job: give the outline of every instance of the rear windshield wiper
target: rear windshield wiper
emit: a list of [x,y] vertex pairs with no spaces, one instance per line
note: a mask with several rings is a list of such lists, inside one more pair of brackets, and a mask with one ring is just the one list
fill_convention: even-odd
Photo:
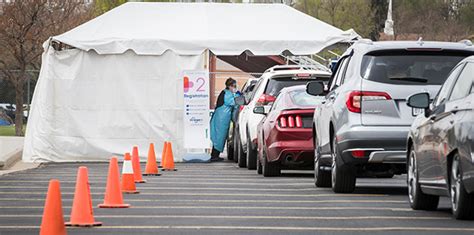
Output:
[[414,82],[427,83],[428,81],[428,79],[419,77],[393,77],[389,79],[392,80],[405,81]]

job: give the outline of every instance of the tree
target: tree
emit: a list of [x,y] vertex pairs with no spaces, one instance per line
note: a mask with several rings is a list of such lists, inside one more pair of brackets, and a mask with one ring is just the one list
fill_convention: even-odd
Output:
[[40,57],[43,51],[42,45],[50,36],[59,34],[81,23],[89,18],[89,14],[88,7],[83,0],[19,0],[6,3],[3,7],[3,12],[0,16],[0,50],[0,71],[4,76],[5,79],[11,83],[15,91],[15,103],[16,107],[15,120],[15,131],[16,135],[23,135],[23,119],[24,87],[29,75],[28,70],[35,69],[39,69],[41,61]]
[[95,0],[94,3],[94,10],[96,15],[100,15],[118,6],[127,2],[127,0]]
[[364,37],[368,37],[372,30],[374,24],[370,21],[374,20],[372,16],[373,15],[369,0],[305,0],[301,1],[298,1],[295,7],[300,10],[318,19],[344,30],[353,29]]

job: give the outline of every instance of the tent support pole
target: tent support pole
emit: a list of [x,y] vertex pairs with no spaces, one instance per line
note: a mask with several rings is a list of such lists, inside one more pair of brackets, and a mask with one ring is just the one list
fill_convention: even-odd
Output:
[[215,85],[216,79],[216,73],[215,75],[216,69],[216,57],[213,53],[208,50],[207,49],[208,53],[205,53],[209,55],[208,60],[209,66],[210,92],[210,108],[212,109],[216,108],[214,107],[215,101],[215,91],[216,83]]

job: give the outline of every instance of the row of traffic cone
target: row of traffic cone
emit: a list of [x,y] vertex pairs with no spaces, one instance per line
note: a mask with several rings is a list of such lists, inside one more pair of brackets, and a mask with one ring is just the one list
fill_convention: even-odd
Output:
[[[69,223],[64,223],[60,185],[59,180],[55,179],[50,181],[44,209],[40,232],[40,235],[59,234],[67,234],[65,226],[77,226],[84,227],[99,226],[103,223],[95,221],[93,213],[92,200],[90,192],[87,167],[80,166],[78,170],[72,209]],[[135,183],[142,183],[146,182],[142,177],[141,169],[139,160],[138,147],[134,146],[132,150],[132,157],[129,153],[125,153],[122,171],[122,183],[120,179],[117,156],[110,159],[104,202],[98,205],[99,208],[127,208],[131,205],[123,203],[123,197],[122,193],[138,193]],[[165,141],[162,156],[161,166],[165,171],[168,170],[176,171],[174,164],[174,160],[171,143]],[[160,176],[157,164],[153,142],[150,146],[144,175]]]

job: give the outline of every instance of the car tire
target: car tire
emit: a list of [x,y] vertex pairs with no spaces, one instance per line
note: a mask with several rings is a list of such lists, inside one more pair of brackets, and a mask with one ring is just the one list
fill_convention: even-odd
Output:
[[315,186],[317,187],[321,187],[326,188],[331,187],[331,172],[329,171],[324,171],[319,168],[321,167],[319,164],[320,161],[315,161],[314,168],[314,174]]
[[257,150],[253,148],[252,147],[252,141],[251,143],[249,136],[250,136],[247,132],[247,154],[246,158],[247,162],[247,169],[252,170],[258,169],[257,168]]
[[260,160],[260,157],[257,157],[257,173],[261,175],[263,171],[262,167],[263,168],[262,164]]
[[234,158],[234,154],[233,141],[232,144],[229,144],[229,141],[227,141],[227,159],[232,161]]
[[407,176],[408,190],[409,202],[412,209],[417,210],[436,210],[438,206],[439,200],[439,196],[431,195],[423,193],[419,184],[418,169],[416,159],[416,154],[414,150],[413,145],[410,150],[410,153],[408,161],[408,172]]
[[264,177],[271,177],[280,176],[281,174],[281,170],[280,166],[278,162],[273,163],[268,161],[265,152],[262,158],[263,159],[262,168],[262,173]]
[[332,168],[331,173],[331,184],[332,188],[335,193],[351,193],[355,190],[356,180],[356,176],[354,171],[348,166],[343,164],[338,153],[336,137],[334,135],[333,140],[333,144],[331,150],[333,158]]
[[457,219],[469,220],[474,219],[474,194],[470,194],[466,191],[462,177],[462,170],[460,164],[460,157],[458,153],[455,153],[451,164],[450,181],[450,196],[453,216]]
[[239,136],[238,132],[238,128],[235,128],[236,131],[234,132],[233,139],[234,139],[233,144],[234,144],[233,149],[234,152],[233,155],[234,156],[233,161],[236,163],[238,163],[238,149],[240,145],[240,140],[238,134]]
[[245,168],[247,166],[246,163],[246,153],[245,155],[244,150],[242,144],[240,140],[240,134],[239,137],[238,156],[237,154],[238,162],[238,166],[241,168]]

